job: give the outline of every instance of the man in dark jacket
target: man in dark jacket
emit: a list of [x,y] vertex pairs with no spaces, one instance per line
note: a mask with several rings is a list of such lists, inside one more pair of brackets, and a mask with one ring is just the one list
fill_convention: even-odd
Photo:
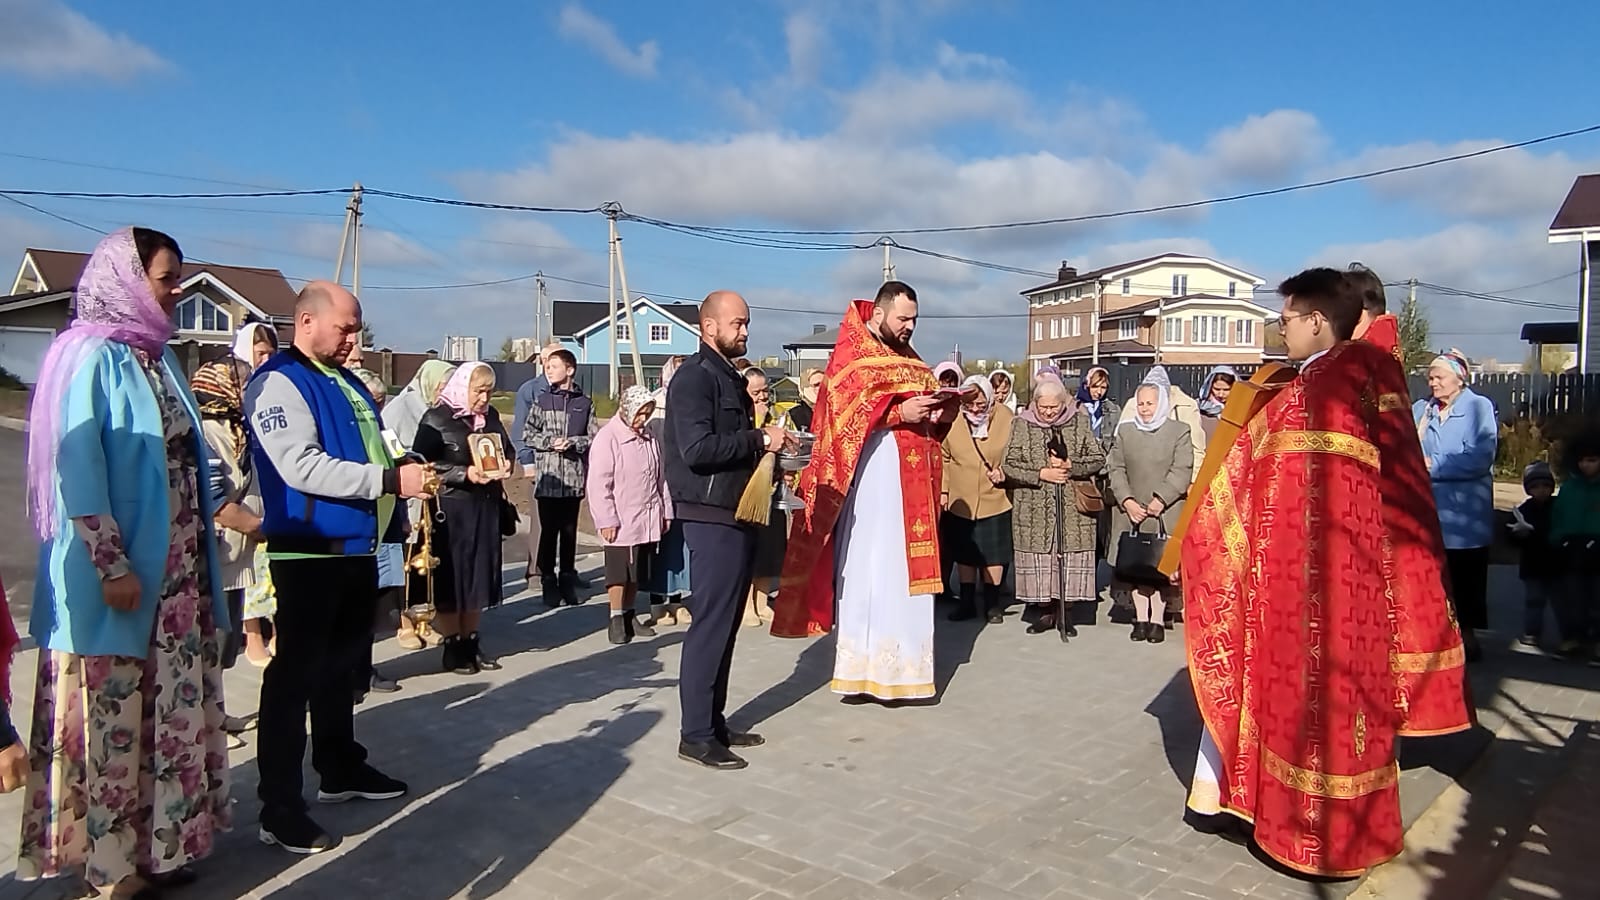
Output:
[[715,769],[741,769],[748,764],[731,749],[764,744],[760,735],[731,731],[724,716],[732,657],[741,609],[751,584],[756,532],[733,518],[742,493],[764,451],[782,448],[790,440],[782,427],[754,428],[753,406],[741,377],[730,362],[747,352],[749,309],[743,298],[731,291],[715,291],[702,302],[699,317],[701,347],[681,367],[670,382],[663,428],[663,467],[677,518],[682,524],[693,576],[693,591],[688,602],[693,619],[683,644],[680,679],[682,722],[679,757]]

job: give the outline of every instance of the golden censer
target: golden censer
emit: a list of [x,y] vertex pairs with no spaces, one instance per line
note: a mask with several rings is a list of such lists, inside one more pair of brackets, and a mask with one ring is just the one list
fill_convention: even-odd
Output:
[[436,613],[434,574],[443,561],[434,554],[432,540],[436,522],[442,522],[444,517],[437,500],[440,482],[436,469],[431,464],[423,463],[427,468],[423,488],[427,495],[420,500],[421,515],[417,524],[417,539],[411,544],[406,564],[407,571],[422,576],[425,581],[425,602],[407,607],[407,615],[414,624],[418,637],[427,642],[433,631],[431,625]]

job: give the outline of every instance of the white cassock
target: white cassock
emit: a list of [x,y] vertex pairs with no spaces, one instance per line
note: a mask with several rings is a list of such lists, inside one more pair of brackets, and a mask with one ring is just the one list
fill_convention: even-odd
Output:
[[888,429],[878,429],[869,434],[836,530],[837,649],[832,691],[847,695],[866,694],[884,700],[934,697],[935,693],[933,653],[933,594],[910,595],[898,444]]

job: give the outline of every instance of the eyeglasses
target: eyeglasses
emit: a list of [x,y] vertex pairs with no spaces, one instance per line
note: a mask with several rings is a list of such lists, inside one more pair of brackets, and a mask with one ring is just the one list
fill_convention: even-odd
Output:
[[1290,320],[1319,315],[1317,311],[1303,313],[1281,314],[1275,319],[1269,321],[1269,323],[1274,324],[1281,330],[1286,324]]

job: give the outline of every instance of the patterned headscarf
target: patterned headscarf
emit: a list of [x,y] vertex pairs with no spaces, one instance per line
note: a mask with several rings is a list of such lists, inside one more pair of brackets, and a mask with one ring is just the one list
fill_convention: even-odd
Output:
[[[1172,408],[1170,379],[1164,367],[1157,365],[1152,368],[1141,382],[1135,394],[1133,422],[1138,430],[1145,432],[1152,432],[1164,425],[1170,416]],[[1158,397],[1156,413],[1152,419],[1148,422],[1139,416],[1137,410],[1137,391],[1152,385],[1157,391]]]
[[173,321],[150,289],[131,228],[123,228],[105,237],[95,249],[82,272],[75,295],[76,316],[71,325],[54,339],[41,365],[30,410],[27,464],[28,498],[32,521],[41,540],[52,537],[61,523],[57,520],[55,476],[61,439],[62,409],[70,383],[85,360],[108,341],[124,343],[157,358],[176,331]]
[[640,385],[635,384],[627,387],[623,392],[619,401],[618,416],[631,431],[638,412],[646,405],[655,403],[655,397],[650,390]]
[[243,403],[243,390],[251,371],[248,363],[231,357],[207,363],[198,368],[191,380],[191,387],[202,417],[223,422],[228,425],[233,434],[235,460],[248,470],[249,464],[249,437]]
[[985,410],[980,414],[973,413],[963,405],[963,414],[969,424],[973,437],[977,439],[987,439],[989,425],[994,412],[994,389],[988,377],[983,375],[974,375],[967,378],[962,386],[963,392],[973,387],[978,387],[986,399]]
[[1445,351],[1431,361],[1429,368],[1443,368],[1455,374],[1464,385],[1470,381],[1470,363],[1468,357],[1458,349],[1452,348]]
[[436,405],[450,409],[456,418],[466,419],[470,421],[474,431],[480,430],[485,426],[486,418],[484,414],[476,412],[470,408],[470,387],[473,375],[480,370],[489,372],[493,382],[493,369],[481,361],[462,363],[454,372],[439,392]]

